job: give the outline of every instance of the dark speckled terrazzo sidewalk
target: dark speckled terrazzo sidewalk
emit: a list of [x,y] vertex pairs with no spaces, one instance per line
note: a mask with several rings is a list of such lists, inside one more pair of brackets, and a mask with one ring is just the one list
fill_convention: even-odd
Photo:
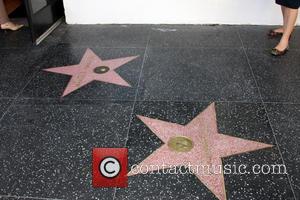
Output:
[[[131,200],[141,199],[156,200],[166,199],[191,200],[197,199],[216,200],[217,198],[195,175],[149,174],[129,177],[129,187],[124,189],[104,188],[96,189],[91,186],[91,152],[93,147],[127,147],[129,151],[129,165],[138,164],[163,145],[162,141],[136,116],[140,115],[184,125],[188,123],[215,101],[218,132],[226,135],[273,145],[274,147],[231,156],[222,159],[223,165],[244,164],[248,166],[268,164],[285,164],[287,169],[287,174],[278,175],[270,174],[262,175],[248,174],[242,175],[224,174],[227,200],[300,200],[300,29],[297,28],[291,42],[291,49],[285,57],[275,58],[269,55],[269,50],[276,44],[276,40],[267,40],[266,33],[272,27],[266,26],[211,26],[189,25],[69,25],[63,24],[38,47],[32,46],[28,29],[25,28],[17,32],[0,32],[0,200],[52,200],[57,199],[72,200],[76,199]],[[46,72],[42,69],[78,64],[88,47],[103,60],[139,55],[139,58],[115,70],[132,87],[124,87],[106,82],[92,81],[63,98],[60,98],[71,76]]]

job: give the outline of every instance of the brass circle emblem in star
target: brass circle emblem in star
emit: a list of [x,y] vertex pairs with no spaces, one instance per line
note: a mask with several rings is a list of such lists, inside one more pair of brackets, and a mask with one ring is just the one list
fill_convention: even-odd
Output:
[[94,70],[94,73],[98,74],[102,74],[106,73],[111,69],[109,67],[105,66],[98,66],[100,67],[96,67]]
[[194,146],[194,145],[193,141],[189,138],[184,136],[177,136],[175,137],[171,137],[168,142],[168,146],[172,151],[181,152],[188,152],[192,150]]

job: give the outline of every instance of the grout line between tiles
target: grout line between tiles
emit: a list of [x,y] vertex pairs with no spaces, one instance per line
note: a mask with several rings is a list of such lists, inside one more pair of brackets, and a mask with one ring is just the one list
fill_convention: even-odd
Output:
[[[142,64],[139,76],[137,87],[135,94],[134,102],[131,114],[131,118],[130,121],[129,126],[131,125],[132,117],[135,107],[136,102],[138,102],[137,99],[138,94],[139,90],[139,88],[140,84],[143,71],[144,66],[146,59],[147,55],[147,51],[149,43],[150,37],[148,37],[147,44],[145,50]],[[129,129],[128,129],[126,138],[125,147],[127,144],[129,132]]]
[[[138,82],[135,94],[134,102],[132,108],[130,116],[129,125],[128,123],[128,128],[125,140],[125,148],[127,145],[128,139],[131,125],[135,108],[136,102],[137,102],[137,98],[139,90],[140,83],[144,66],[147,56],[147,50],[149,45],[150,39],[150,30],[148,34],[147,40],[146,49],[145,47],[144,55],[141,68],[140,71]],[[116,196],[117,188],[115,188],[114,191],[113,196],[113,200],[115,200]]]

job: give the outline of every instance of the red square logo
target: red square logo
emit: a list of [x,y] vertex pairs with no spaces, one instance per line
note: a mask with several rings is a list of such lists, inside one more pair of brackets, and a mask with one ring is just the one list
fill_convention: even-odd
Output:
[[121,188],[128,187],[127,167],[128,163],[128,148],[94,148],[92,154],[93,164],[93,179],[92,181],[93,187],[119,187]]

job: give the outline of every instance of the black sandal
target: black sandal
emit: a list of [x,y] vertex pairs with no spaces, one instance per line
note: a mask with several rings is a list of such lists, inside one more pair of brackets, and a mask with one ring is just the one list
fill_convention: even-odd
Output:
[[278,50],[279,49],[274,48],[271,50],[271,54],[276,57],[282,56],[286,54],[288,52],[289,48],[288,46],[287,48],[282,51]]
[[270,30],[267,35],[269,35],[267,36],[271,39],[282,37],[283,33],[281,32],[277,32],[273,30]]

